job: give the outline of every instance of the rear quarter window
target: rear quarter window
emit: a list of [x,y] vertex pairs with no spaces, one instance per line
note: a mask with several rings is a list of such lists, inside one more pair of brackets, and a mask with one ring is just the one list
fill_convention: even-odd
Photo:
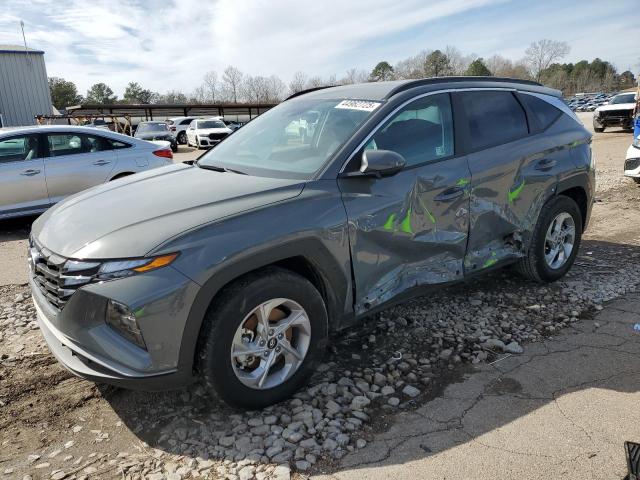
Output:
[[559,109],[542,99],[535,96],[523,93],[519,97],[532,114],[537,125],[536,131],[544,131],[559,118],[562,113]]
[[460,93],[461,100],[464,107],[469,136],[469,142],[472,150],[478,150],[510,142],[528,135],[528,125],[524,109],[512,93],[503,91],[478,91],[476,92],[464,92]]

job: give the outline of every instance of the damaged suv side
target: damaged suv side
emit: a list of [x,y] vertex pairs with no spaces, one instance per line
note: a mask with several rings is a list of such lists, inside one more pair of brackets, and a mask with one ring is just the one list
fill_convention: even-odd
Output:
[[[69,370],[85,378],[141,389],[175,388],[200,375],[212,391],[231,404],[255,409],[284,399],[303,385],[321,356],[331,333],[395,302],[421,293],[430,286],[450,283],[512,263],[528,278],[544,283],[560,279],[572,266],[590,215],[595,181],[590,145],[592,138],[556,92],[529,81],[463,77],[374,83],[327,88],[298,94],[254,120],[191,165],[176,165],[134,176],[83,192],[52,208],[34,223],[30,246],[31,284],[41,329],[53,353]],[[313,132],[295,127],[313,123]]]

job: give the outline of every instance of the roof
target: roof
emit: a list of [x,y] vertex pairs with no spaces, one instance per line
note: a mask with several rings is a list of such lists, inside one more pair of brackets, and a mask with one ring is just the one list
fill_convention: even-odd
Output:
[[543,86],[536,82],[526,80],[498,77],[478,77],[465,76],[461,77],[443,77],[419,79],[401,80],[344,85],[318,89],[312,89],[301,92],[291,97],[302,95],[309,97],[333,99],[338,98],[347,98],[377,100],[386,100],[400,92],[419,87],[436,89],[447,88],[466,88],[475,87],[488,88],[497,86],[519,88],[559,96],[560,92]]
[[96,134],[107,136],[111,136],[116,135],[121,137],[125,135],[105,129],[99,129],[94,127],[70,125],[33,125],[35,126],[9,127],[0,128],[0,137],[6,134],[25,133],[25,134],[34,133],[57,132],[62,131],[66,132],[75,131],[79,133]]
[[171,110],[189,108],[272,108],[276,104],[258,103],[221,103],[207,104],[189,103],[183,104],[179,103],[173,104],[123,104],[85,104],[66,107],[66,111],[71,111],[87,109],[100,110],[108,109],[119,110],[150,109],[158,110],[163,109],[167,109]]
[[0,53],[22,53],[44,54],[44,51],[34,49],[18,45],[0,44]]

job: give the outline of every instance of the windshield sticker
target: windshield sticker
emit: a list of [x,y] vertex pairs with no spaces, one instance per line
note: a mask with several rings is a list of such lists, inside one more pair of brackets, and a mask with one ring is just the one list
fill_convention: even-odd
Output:
[[381,102],[378,102],[366,100],[343,100],[333,108],[342,109],[346,109],[366,111],[370,112],[374,110],[379,106],[380,106]]

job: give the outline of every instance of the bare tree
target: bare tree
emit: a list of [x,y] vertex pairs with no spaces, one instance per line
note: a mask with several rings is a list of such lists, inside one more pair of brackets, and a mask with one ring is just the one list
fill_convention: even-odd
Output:
[[447,46],[444,50],[444,55],[449,59],[450,73],[457,76],[465,75],[465,74],[472,62],[478,59],[477,55],[475,54],[464,55],[457,47],[451,46]]
[[303,71],[297,71],[293,76],[289,84],[289,89],[291,94],[297,93],[305,89],[307,83],[308,77]]
[[570,49],[569,45],[563,41],[556,41],[547,39],[543,39],[532,43],[525,51],[525,61],[529,68],[532,76],[536,81],[540,81],[541,74],[545,70],[554,62],[564,57],[569,53]]
[[207,93],[204,85],[201,85],[195,89],[191,96],[195,103],[205,103],[207,100]]
[[238,103],[244,78],[244,74],[237,68],[229,65],[225,70],[222,77],[222,88],[226,99],[234,103]]
[[283,100],[284,95],[286,88],[285,84],[278,76],[272,75],[267,80],[267,95],[265,99],[266,103],[276,103]]
[[215,103],[217,95],[218,87],[218,77],[216,71],[209,71],[204,75],[203,80],[203,89],[205,93],[205,101],[210,101],[211,103]]
[[309,78],[309,79],[307,83],[307,88],[316,88],[324,86],[325,84],[323,80],[320,76],[316,76]]
[[349,84],[364,83],[369,80],[369,73],[362,69],[351,68],[346,71],[345,77],[344,77],[337,82],[340,84]]

